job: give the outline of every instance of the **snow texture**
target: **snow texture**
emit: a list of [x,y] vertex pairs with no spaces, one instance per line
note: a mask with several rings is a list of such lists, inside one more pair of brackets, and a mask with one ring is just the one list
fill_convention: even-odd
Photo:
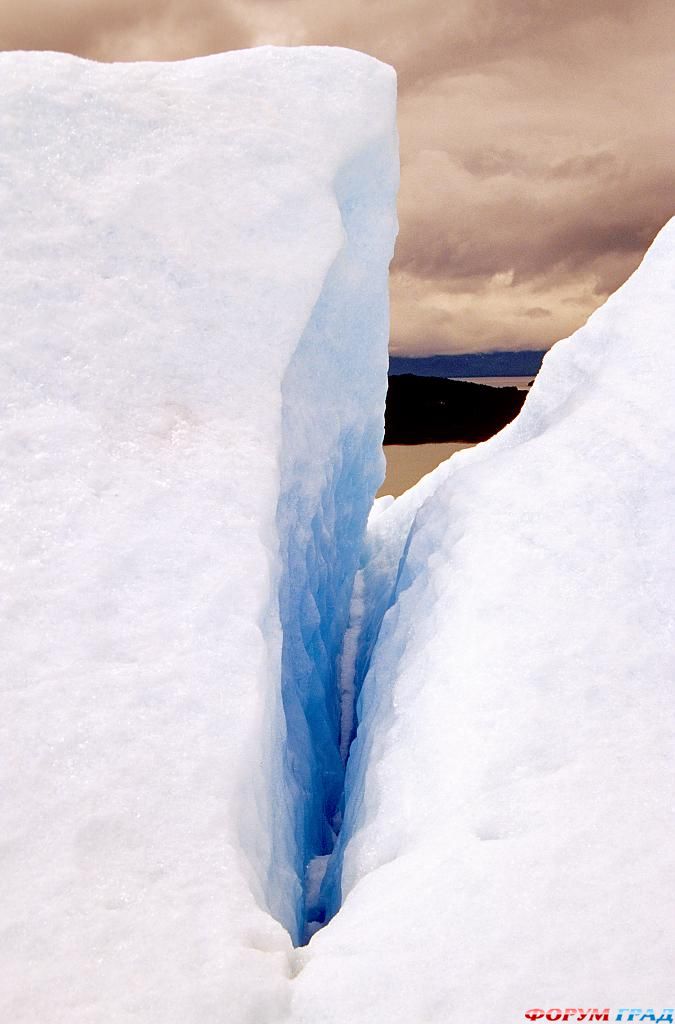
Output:
[[532,1007],[672,1005],[675,674],[675,406],[675,221],[664,228],[635,274],[576,335],[551,351],[518,419],[492,441],[458,454],[397,501],[377,501],[361,544],[371,500],[380,480],[387,337],[386,270],[395,231],[396,144],[392,69],[347,50],[267,48],[177,64],[102,66],[59,55],[4,54],[0,59],[0,244],[2,248],[2,615],[0,1020],[20,1024],[510,1024]]
[[345,50],[264,48],[174,64],[99,65],[64,55],[9,53],[0,55],[0,244],[3,265],[1,458],[2,676],[0,1018],[13,1024],[216,1024],[278,1020],[289,1006],[294,942],[303,936],[305,867],[327,853],[342,781],[336,672],[366,517],[383,473],[381,446],[387,358],[387,266],[394,243],[397,173],[394,73],[376,60]]
[[[369,621],[363,654],[358,733],[348,761],[346,811],[336,857],[342,857],[340,912],[303,953],[304,968],[296,982],[292,1019],[297,1022],[482,1024],[523,1020],[529,1007],[624,1007],[643,992],[648,1005],[672,1006],[675,923],[673,856],[675,788],[675,557],[675,344],[675,219],[664,228],[631,279],[575,335],[552,349],[518,419],[489,442],[455,455],[410,492],[374,512],[361,570]],[[338,977],[340,995],[331,1008],[325,1007],[325,993]]]

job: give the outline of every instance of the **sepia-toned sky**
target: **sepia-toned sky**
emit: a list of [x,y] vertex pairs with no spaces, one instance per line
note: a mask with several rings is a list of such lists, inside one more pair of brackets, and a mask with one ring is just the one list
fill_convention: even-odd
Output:
[[265,43],[341,45],[364,50],[393,65],[398,72],[402,175],[399,209],[400,233],[392,275],[392,352],[406,354],[545,347],[574,330],[632,271],[657,230],[675,213],[675,7],[671,0],[263,0],[227,4],[221,0],[0,0],[0,49],[60,49],[98,60],[177,59]]

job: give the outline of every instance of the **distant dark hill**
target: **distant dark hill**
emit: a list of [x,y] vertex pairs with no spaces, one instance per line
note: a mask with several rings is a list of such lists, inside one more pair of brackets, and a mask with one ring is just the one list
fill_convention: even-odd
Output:
[[416,444],[453,441],[482,441],[492,436],[516,416],[528,393],[513,387],[500,388],[460,381],[412,375],[389,376],[389,382],[385,415],[385,444]]
[[394,357],[390,359],[389,372],[391,376],[405,374],[411,374],[449,378],[454,377],[534,377],[539,370],[546,351],[522,350],[448,355],[438,355],[426,357]]

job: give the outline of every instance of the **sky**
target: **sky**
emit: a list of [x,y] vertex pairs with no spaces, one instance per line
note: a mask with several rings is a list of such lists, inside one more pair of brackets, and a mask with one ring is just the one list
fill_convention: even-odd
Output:
[[260,44],[329,44],[361,49],[395,66],[399,77],[399,124],[401,151],[400,233],[391,275],[392,353],[402,355],[545,348],[574,331],[635,268],[656,232],[675,212],[675,4],[670,0],[284,0],[224,3],[219,0],[0,0],[0,49],[53,49],[100,60],[179,59]]

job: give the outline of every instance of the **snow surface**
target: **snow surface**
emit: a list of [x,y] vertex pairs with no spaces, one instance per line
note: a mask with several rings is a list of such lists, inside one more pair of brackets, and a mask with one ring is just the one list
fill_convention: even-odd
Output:
[[366,518],[384,469],[381,447],[387,360],[387,269],[396,229],[394,201],[398,173],[393,70],[370,58],[345,50],[264,48],[174,64],[99,65],[61,54],[0,54],[0,246],[3,264],[1,461],[2,671],[0,1019],[17,1024],[262,1022],[283,1016],[304,915],[302,880],[311,858],[325,855],[342,780],[336,673]]
[[[302,954],[304,967],[295,984],[292,1021],[509,1024],[534,1007],[673,1006],[675,939],[675,747],[675,406],[674,402],[675,219],[663,229],[633,277],[573,336],[551,350],[519,417],[491,441],[456,455],[400,498],[374,509],[361,571],[368,619],[363,647],[359,729],[348,764],[346,814],[340,838],[342,910]],[[337,868],[333,863],[325,874],[335,906]],[[339,997],[327,1008],[324,994],[338,977]]]
[[532,1007],[672,1006],[675,938],[674,795],[675,405],[675,220],[662,231],[637,272],[578,333],[550,353],[518,419],[492,441],[456,455],[401,498],[376,502],[361,544],[370,503],[380,480],[387,337],[386,271],[395,229],[396,148],[393,73],[375,60],[345,50],[267,48],[171,65],[97,65],[61,55],[1,55],[0,242],[2,249],[2,614],[0,1020],[22,1024],[511,1024]]

